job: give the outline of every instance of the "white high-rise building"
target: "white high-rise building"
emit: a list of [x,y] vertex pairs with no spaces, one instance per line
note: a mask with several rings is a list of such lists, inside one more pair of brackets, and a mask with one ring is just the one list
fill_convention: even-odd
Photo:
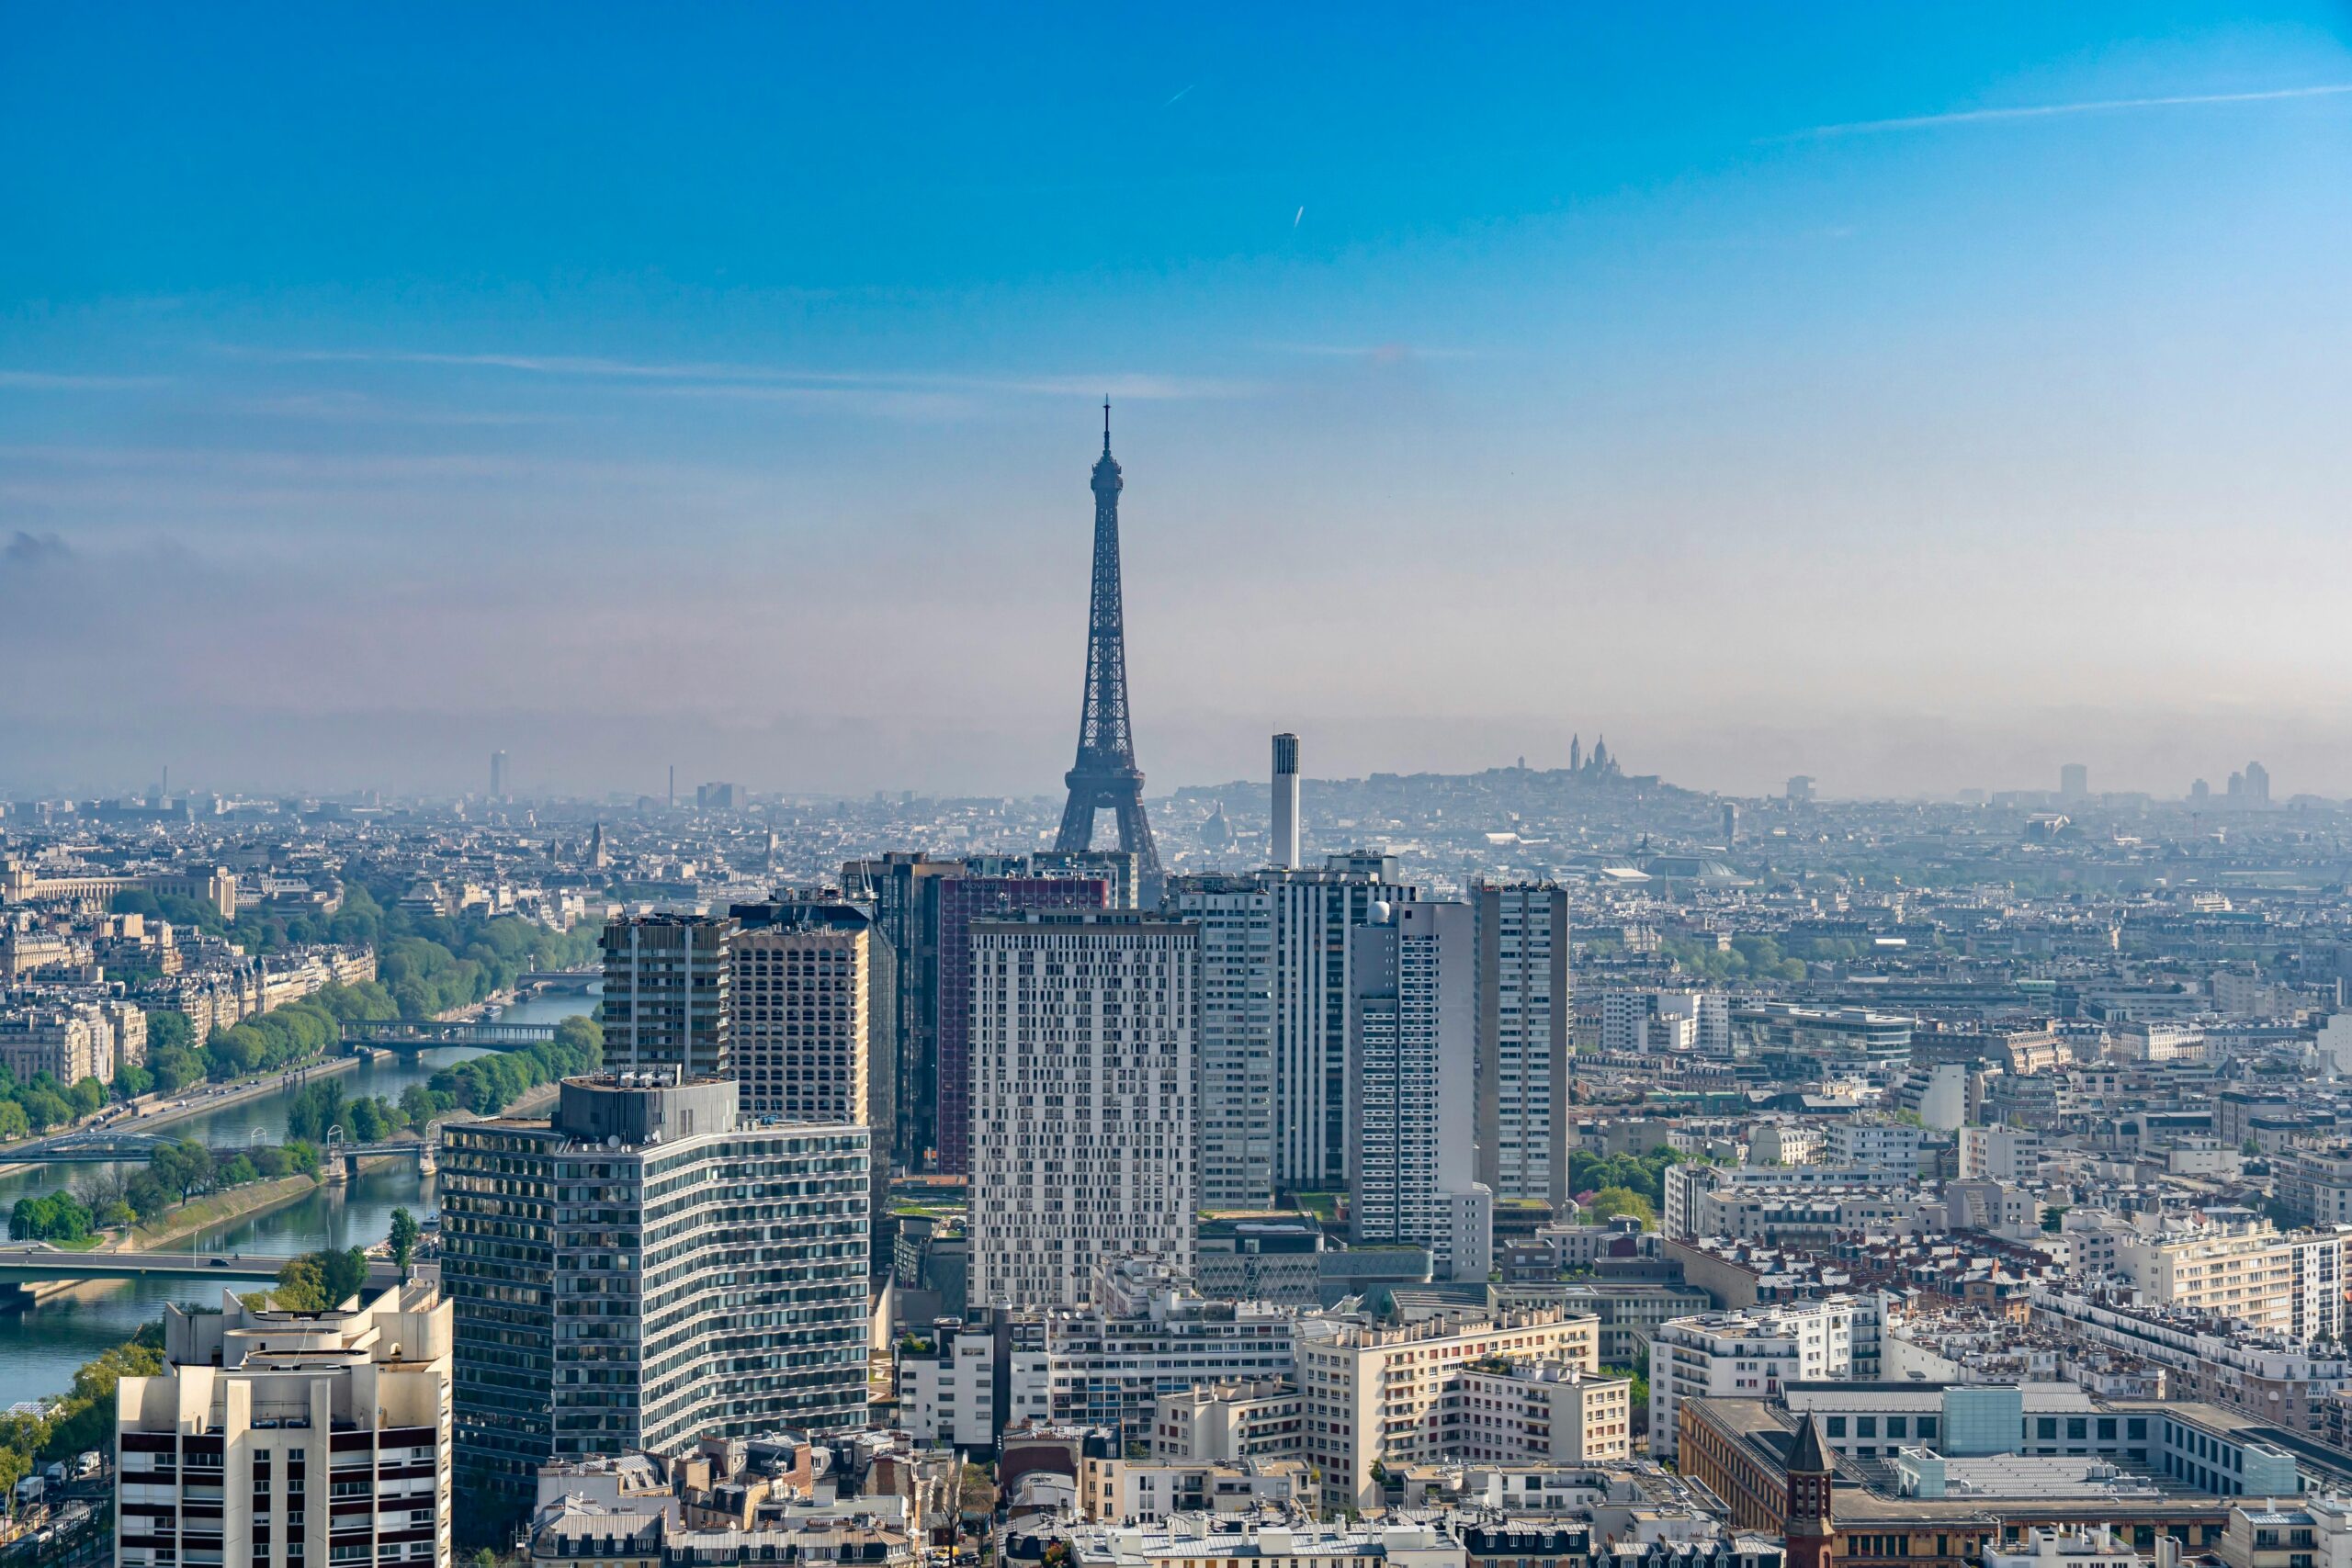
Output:
[[1348,932],[1366,919],[1374,903],[1405,903],[1418,897],[1415,887],[1398,882],[1395,858],[1371,852],[1330,856],[1322,870],[1267,874],[1265,882],[1273,900],[1273,1069],[1274,1183],[1288,1192],[1345,1190],[1351,1179],[1348,1108],[1353,1074],[1348,1020],[1352,957]]
[[1491,1266],[1491,1191],[1476,1183],[1476,1113],[1477,1046],[1475,928],[1471,905],[1452,902],[1378,904],[1351,933],[1350,1041],[1355,1064],[1350,1096],[1351,1237],[1358,1243],[1427,1246],[1441,1278],[1484,1280]]
[[1264,880],[1255,876],[1204,875],[1170,878],[1164,898],[1167,913],[1201,927],[1200,1076],[1198,1162],[1202,1205],[1207,1209],[1262,1208],[1272,1201],[1273,1184],[1274,1108],[1272,938],[1274,898]]
[[165,1305],[162,1372],[121,1379],[116,1390],[117,1517],[113,1562],[122,1565],[365,1562],[447,1566],[452,1562],[452,1309],[431,1282],[409,1282],[313,1314],[253,1309],[226,1291],[216,1311]]
[[1202,930],[1193,923],[1113,910],[1035,910],[1025,919],[986,919],[971,922],[971,1302],[977,1305],[1030,1307],[1079,1304],[1100,1261],[1139,1255],[1190,1269],[1200,1183],[1194,1160]]
[[1609,991],[1601,998],[1601,1050],[1624,1053],[1688,1052],[1713,1058],[1726,1059],[1735,1055],[1729,1000],[1720,993],[1646,990]]
[[1498,1197],[1542,1200],[1558,1205],[1566,1200],[1568,1081],[1571,1061],[1570,938],[1566,894],[1555,884],[1480,886],[1472,892],[1476,928],[1478,1063],[1476,1126],[1478,1179]]

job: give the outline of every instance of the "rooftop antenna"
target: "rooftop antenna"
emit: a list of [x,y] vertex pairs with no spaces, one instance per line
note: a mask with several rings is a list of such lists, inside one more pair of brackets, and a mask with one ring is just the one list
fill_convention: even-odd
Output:
[[1110,417],[1111,404],[1106,393],[1103,408],[1104,415],[1104,456],[1110,455]]

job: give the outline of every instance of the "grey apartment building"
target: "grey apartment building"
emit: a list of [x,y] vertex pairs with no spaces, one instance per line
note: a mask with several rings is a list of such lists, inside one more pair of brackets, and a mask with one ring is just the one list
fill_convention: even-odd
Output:
[[446,1125],[440,1153],[444,1290],[454,1309],[456,1453],[458,1487],[488,1506],[519,1510],[531,1501],[537,1467],[548,1461],[675,1449],[701,1437],[856,1428],[866,1421],[867,1264],[871,1130],[855,1124],[752,1124],[740,1113],[736,1083],[710,1078],[655,1084],[624,1074],[565,1080],[551,1120],[500,1119]]

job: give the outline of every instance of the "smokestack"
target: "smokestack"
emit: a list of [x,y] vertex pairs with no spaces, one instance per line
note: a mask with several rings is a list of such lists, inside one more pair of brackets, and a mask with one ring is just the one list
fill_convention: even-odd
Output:
[[1301,863],[1299,819],[1300,788],[1297,737],[1290,732],[1273,735],[1272,744],[1272,764],[1271,852],[1273,865],[1283,869],[1299,869]]

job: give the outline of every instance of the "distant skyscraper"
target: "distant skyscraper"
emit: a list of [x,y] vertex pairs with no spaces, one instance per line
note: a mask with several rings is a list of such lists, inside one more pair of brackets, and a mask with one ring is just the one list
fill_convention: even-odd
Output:
[[870,1130],[837,1123],[746,1124],[732,1083],[708,1079],[649,1089],[609,1076],[565,1081],[553,1118],[446,1124],[440,1152],[444,1290],[454,1306],[456,1451],[460,1484],[500,1513],[529,1506],[539,1466],[552,1461],[678,1450],[702,1438],[750,1437],[788,1429],[823,1435],[865,1425]]
[[617,1070],[665,1069],[689,1077],[725,1077],[729,1074],[732,1042],[732,986],[728,944],[736,928],[732,920],[720,917],[665,913],[617,919],[607,923],[602,940],[604,983],[601,1004],[606,1061]]
[[2271,803],[2271,791],[2270,779],[2266,767],[2258,761],[2249,761],[2243,774],[2245,782],[2245,804],[2253,809],[2267,809]]
[[2210,804],[2211,798],[2211,791],[2209,782],[2202,778],[2193,781],[2188,798],[2192,807],[2202,807]]
[[1725,801],[1722,808],[1722,830],[1726,849],[1735,848],[1737,842],[1739,825],[1739,809],[1736,802]]
[[507,776],[508,752],[502,749],[492,752],[490,767],[490,797],[494,800],[504,799],[507,795]]
[[1055,908],[1105,908],[1111,886],[1102,877],[954,876],[944,880],[936,891],[938,981],[936,988],[937,1108],[933,1136],[938,1173],[968,1175],[974,1083],[969,1045],[973,1026],[973,953],[969,931],[976,919],[1009,917],[1025,910]]
[[854,904],[836,898],[784,900],[732,907],[730,916],[741,928],[729,942],[733,1016],[730,1064],[739,1086],[740,1106],[746,1118],[889,1126],[890,1042],[877,1032],[884,1011],[877,997],[876,973],[888,974],[888,962],[867,915]]
[[1301,863],[1299,811],[1300,791],[1298,740],[1295,734],[1283,733],[1272,737],[1272,771],[1270,863],[1284,870],[1298,869]]
[[1349,1037],[1348,1009],[1352,955],[1348,932],[1367,919],[1374,903],[1411,901],[1418,889],[1399,882],[1396,860],[1375,852],[1329,856],[1324,870],[1266,873],[1263,881],[1272,897],[1274,1181],[1278,1190],[1291,1192],[1345,1190],[1350,1179],[1347,1111],[1352,1064]]
[[1200,1064],[1198,1160],[1202,1206],[1209,1209],[1261,1208],[1272,1200],[1274,1118],[1272,930],[1275,896],[1261,876],[1202,875],[1170,878],[1163,901],[1166,913],[1200,926],[1202,983],[1198,1030]]
[[1034,911],[1025,919],[984,919],[970,925],[976,1139],[970,1192],[971,1303],[989,1306],[1078,1305],[1084,1300],[1098,1263],[1138,1254],[1189,1270],[1193,1261],[1198,1182],[1193,1160],[1200,931],[1191,924],[1124,911]]
[[1356,1067],[1349,1084],[1351,1239],[1359,1244],[1425,1246],[1441,1278],[1484,1280],[1491,1264],[1492,1192],[1476,1181],[1476,1113],[1477,1059],[1474,910],[1466,903],[1408,902],[1374,907],[1367,921],[1350,931],[1350,1037]]
[[2088,796],[2086,764],[2068,763],[2061,766],[2059,792],[2062,798],[2068,801],[2081,801]]
[[1123,476],[1110,451],[1109,406],[1106,400],[1102,453],[1091,481],[1096,503],[1087,666],[1076,761],[1065,778],[1069,793],[1055,848],[1065,852],[1090,849],[1096,810],[1108,807],[1115,813],[1121,847],[1136,855],[1139,875],[1156,897],[1159,870],[1142,796],[1144,776],[1136,763],[1126,681],[1118,512]]
[[743,785],[724,782],[710,782],[696,786],[695,803],[697,810],[741,812],[748,807],[748,792]]
[[1558,1206],[1566,1199],[1569,1073],[1573,1013],[1569,963],[1570,931],[1566,893],[1555,884],[1480,886],[1471,893],[1476,933],[1478,1057],[1476,1138],[1478,1179],[1498,1197],[1542,1200]]

